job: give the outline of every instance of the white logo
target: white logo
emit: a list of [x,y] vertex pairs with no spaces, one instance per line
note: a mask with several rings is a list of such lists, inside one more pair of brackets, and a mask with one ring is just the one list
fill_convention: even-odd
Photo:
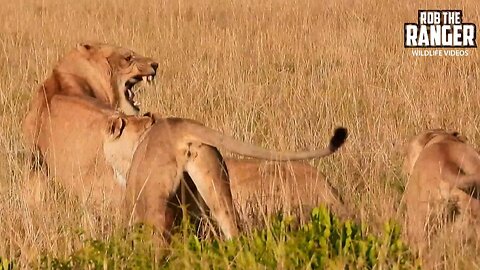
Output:
[[405,23],[404,28],[404,48],[449,48],[453,50],[413,50],[412,54],[418,56],[443,56],[464,56],[468,55],[468,50],[454,50],[457,48],[476,48],[476,25],[472,23],[463,23],[462,17],[463,15],[461,10],[418,10],[418,23]]

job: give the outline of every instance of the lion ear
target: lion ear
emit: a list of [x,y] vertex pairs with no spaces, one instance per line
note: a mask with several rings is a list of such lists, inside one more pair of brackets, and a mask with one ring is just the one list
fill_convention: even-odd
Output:
[[462,142],[466,142],[468,141],[467,137],[461,134],[457,131],[452,131],[454,132],[450,132],[450,134],[458,139]]
[[148,117],[149,117],[153,120],[153,124],[154,123],[161,118],[160,114],[156,113],[147,112],[143,114],[143,116]]
[[82,43],[78,43],[76,47],[77,49],[78,50],[82,52],[86,52],[90,51],[93,47],[93,45],[91,43],[87,42],[80,42]]
[[156,120],[154,114],[153,114],[149,112],[146,113],[142,116],[148,118],[148,120],[145,125],[145,128],[148,128],[155,124]]
[[107,128],[106,132],[109,139],[114,140],[120,137],[122,134],[126,125],[126,119],[122,116],[117,115],[110,117],[107,122]]
[[445,130],[441,129],[430,129],[432,130],[428,130],[422,137],[419,138],[422,138],[418,140],[418,144],[422,145],[422,148],[434,138],[440,134],[444,134]]
[[149,117],[151,120],[153,125],[156,121],[158,116],[156,114],[149,112],[147,112],[142,115],[145,117]]

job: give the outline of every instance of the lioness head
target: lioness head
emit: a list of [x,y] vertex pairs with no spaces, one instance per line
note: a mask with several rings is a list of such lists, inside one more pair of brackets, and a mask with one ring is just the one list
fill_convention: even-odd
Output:
[[448,140],[464,143],[468,140],[463,136],[455,131],[448,131],[441,129],[430,129],[419,134],[414,137],[406,144],[405,151],[406,158],[405,158],[403,166],[403,171],[406,175],[410,175],[417,160],[422,150],[429,145],[443,141]]
[[154,123],[154,119],[150,114],[146,114],[143,116],[125,116],[120,114],[116,114],[109,117],[105,131],[105,138],[103,147],[105,156],[108,163],[114,168],[116,179],[118,183],[124,186],[126,185],[126,175],[130,166],[134,153],[137,147],[147,133],[150,128]]
[[66,92],[70,91],[77,92],[82,92],[80,94],[92,96],[129,115],[136,115],[139,111],[139,103],[134,100],[135,95],[133,89],[136,84],[142,80],[151,82],[155,76],[159,64],[152,59],[138,54],[129,49],[111,45],[99,43],[81,43],[63,58],[54,69],[54,73],[59,77],[58,83],[62,86],[62,91]]

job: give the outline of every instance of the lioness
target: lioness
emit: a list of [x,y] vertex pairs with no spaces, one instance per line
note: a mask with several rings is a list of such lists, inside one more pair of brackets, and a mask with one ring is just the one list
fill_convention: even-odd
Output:
[[37,91],[32,100],[30,108],[23,122],[23,131],[27,145],[34,149],[38,148],[38,139],[41,127],[48,120],[48,111],[51,106],[50,101],[56,95],[61,95],[82,97],[86,96],[92,97],[114,109],[118,109],[129,115],[137,115],[139,110],[138,104],[134,99],[135,94],[132,89],[135,84],[143,79],[147,81],[153,80],[159,64],[150,58],[144,57],[128,49],[101,43],[84,43],[79,45],[64,56],[54,68],[52,73]]
[[[305,220],[309,215],[310,210],[322,203],[328,205],[337,214],[344,216],[347,214],[341,198],[336,190],[318,170],[307,163],[299,161],[295,161],[283,163],[275,163],[251,159],[226,158],[225,160],[230,179],[233,198],[236,208],[242,212],[242,217],[250,217],[263,218],[259,213],[270,214],[282,210],[298,213],[301,220]],[[259,212],[260,208],[264,211]]]
[[[41,127],[39,135],[38,144],[47,164],[50,175],[75,195],[79,196],[82,201],[90,203],[96,208],[103,204],[117,206],[122,203],[124,191],[124,184],[109,164],[114,157],[108,155],[108,143],[119,143],[123,148],[118,150],[129,154],[131,159],[138,144],[155,121],[151,116],[128,116],[117,112],[95,99],[87,97],[72,97],[60,95],[54,95],[50,101],[49,119]],[[115,179],[121,181],[116,184]],[[127,162],[129,157],[125,156]]]
[[434,129],[423,132],[411,139],[407,146],[406,157],[403,167],[403,171],[409,178],[404,197],[404,202],[406,206],[407,222],[407,232],[409,239],[421,249],[425,246],[426,237],[432,232],[431,221],[436,218],[443,218],[442,215],[451,216],[456,211],[463,215],[475,217],[480,214],[480,201],[471,196],[471,190],[480,186],[480,154],[466,143],[466,139],[457,132],[449,132],[439,129]]
[[[337,129],[327,148],[320,150],[308,152],[277,152],[268,150],[246,143],[239,141],[208,128],[193,120],[176,118],[159,118],[137,148],[132,161],[131,167],[119,164],[111,164],[119,171],[127,176],[127,188],[126,201],[136,219],[153,225],[162,233],[167,234],[170,230],[176,210],[170,206],[169,202],[176,191],[185,172],[191,178],[200,195],[207,205],[222,231],[227,238],[237,235],[236,215],[232,200],[228,175],[223,159],[217,148],[222,148],[245,156],[275,160],[292,160],[323,157],[332,154],[343,144],[347,136],[347,131],[343,128]],[[121,154],[114,153],[115,149],[120,149],[121,145],[117,144],[109,148],[114,156],[121,157]]]

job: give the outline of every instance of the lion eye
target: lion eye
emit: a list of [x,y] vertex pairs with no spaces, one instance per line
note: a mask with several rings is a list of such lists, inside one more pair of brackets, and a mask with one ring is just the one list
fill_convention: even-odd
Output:
[[129,55],[125,57],[125,60],[129,62],[133,59],[133,56],[131,55]]

